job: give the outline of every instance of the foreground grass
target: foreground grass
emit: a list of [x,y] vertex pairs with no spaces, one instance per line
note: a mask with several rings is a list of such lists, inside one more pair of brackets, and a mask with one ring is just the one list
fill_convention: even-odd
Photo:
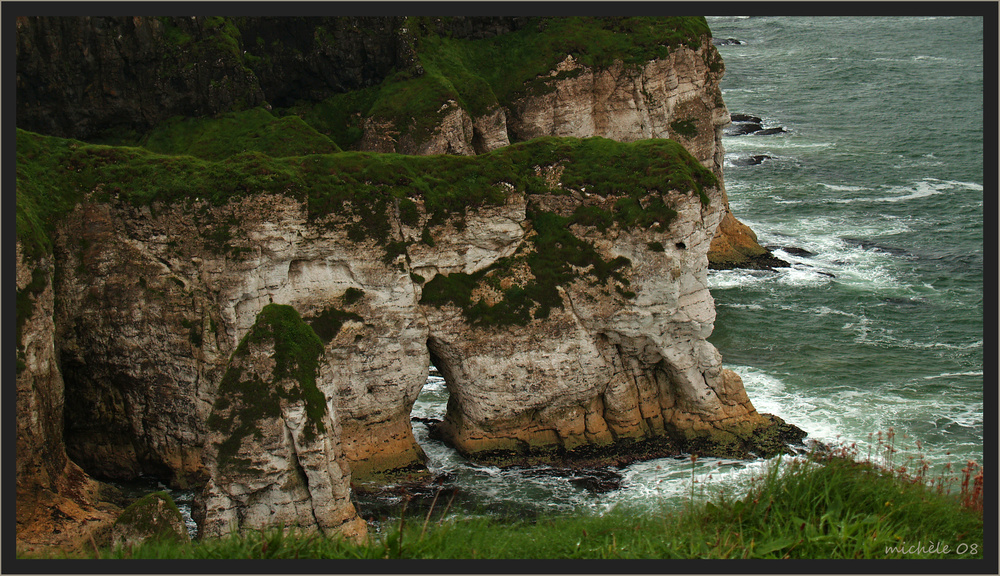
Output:
[[280,531],[252,532],[223,539],[177,544],[151,542],[135,547],[99,551],[100,558],[323,558],[368,559],[391,558],[499,558],[524,559],[547,558],[621,559],[638,558],[983,558],[983,512],[964,504],[960,495],[943,493],[878,466],[831,455],[774,466],[739,500],[723,494],[706,502],[692,502],[679,509],[639,513],[619,508],[604,514],[541,518],[531,521],[476,517],[438,517],[436,509],[425,515],[404,515],[398,524],[374,534],[362,546],[317,535],[285,534]]

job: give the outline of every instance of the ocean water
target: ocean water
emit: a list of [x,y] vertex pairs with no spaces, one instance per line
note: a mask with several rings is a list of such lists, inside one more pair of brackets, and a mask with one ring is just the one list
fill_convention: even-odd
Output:
[[[729,112],[751,114],[786,133],[725,137],[727,187],[733,212],[793,267],[775,272],[721,271],[710,274],[710,287],[717,306],[716,329],[711,339],[729,367],[741,373],[754,406],[797,424],[818,440],[865,443],[892,428],[898,445],[915,447],[931,463],[982,461],[984,428],[983,123],[983,22],[973,17],[823,18],[717,18],[709,19],[715,38],[737,38],[743,44],[718,46],[728,68],[721,87]],[[748,154],[770,156],[757,165],[745,165]]]
[[[859,455],[879,460],[891,431],[895,436],[894,464],[912,465],[925,459],[939,475],[946,463],[982,462],[984,429],[983,212],[983,22],[977,18],[709,17],[715,39],[735,38],[742,43],[718,46],[727,66],[722,93],[730,112],[758,116],[763,128],[783,128],[778,134],[725,136],[725,180],[733,212],[792,267],[769,271],[712,271],[708,279],[718,312],[712,342],[723,354],[724,364],[741,375],[754,406],[804,428],[810,439],[847,446],[856,444]],[[620,488],[603,492],[545,467],[506,470],[470,464],[445,445],[428,438],[425,424],[414,422],[414,432],[429,456],[432,471],[445,475],[444,485],[466,511],[525,514],[677,504],[718,491],[738,492],[767,468],[765,461],[669,458],[638,463],[610,473],[620,475]],[[413,417],[443,418],[448,392],[441,377],[431,376],[413,411]],[[358,502],[362,513],[399,507],[399,497]]]

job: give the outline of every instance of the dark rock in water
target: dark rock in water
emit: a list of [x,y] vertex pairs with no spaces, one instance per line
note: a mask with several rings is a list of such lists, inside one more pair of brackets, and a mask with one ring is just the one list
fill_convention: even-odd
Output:
[[709,269],[714,270],[725,270],[739,268],[751,270],[769,270],[773,271],[776,268],[791,267],[790,263],[781,259],[776,257],[769,250],[764,254],[750,257],[747,261],[741,263],[737,266],[729,262],[714,262],[710,261]]
[[833,278],[837,277],[832,273],[817,269],[816,267],[808,264],[798,263],[792,266],[798,270],[808,270],[813,272],[819,275]]
[[766,155],[753,155],[748,157],[738,157],[732,160],[733,165],[738,166],[752,166],[761,164],[765,159],[773,159],[773,157]]
[[872,241],[864,239],[846,238],[842,238],[846,243],[868,250],[872,250],[900,256],[908,254],[907,252],[900,248],[882,245]]
[[788,132],[782,127],[772,128],[762,129],[757,131],[752,134],[756,135],[771,135],[784,133]]
[[622,475],[612,470],[596,468],[547,468],[526,468],[525,473],[531,476],[560,477],[566,477],[569,483],[593,493],[605,493],[620,489],[623,481]]
[[923,298],[912,298],[892,297],[883,298],[883,303],[905,308],[921,307],[927,305],[927,300]]
[[740,40],[733,38],[729,38],[721,39],[713,38],[712,41],[713,45],[719,46],[736,45],[742,45],[747,44]]
[[419,422],[425,424],[429,426],[434,426],[439,424],[442,422],[440,419],[419,417],[411,417],[411,422]]
[[592,493],[601,494],[611,492],[620,489],[622,484],[622,476],[615,474],[613,475],[587,475],[570,479],[570,483],[583,488]]
[[751,115],[739,113],[731,114],[731,121],[735,123],[743,123],[750,122],[760,124],[764,121],[759,117]]
[[755,133],[762,130],[764,128],[758,123],[734,123],[734,124],[724,129],[724,135],[729,136],[738,136]]
[[800,248],[792,246],[768,246],[768,249],[774,250],[775,249],[780,249],[784,251],[788,254],[793,256],[810,257],[817,255],[810,251]]

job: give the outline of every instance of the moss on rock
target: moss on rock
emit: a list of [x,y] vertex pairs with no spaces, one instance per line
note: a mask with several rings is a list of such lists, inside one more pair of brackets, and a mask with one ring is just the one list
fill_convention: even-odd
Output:
[[[261,424],[264,420],[281,417],[282,401],[303,402],[307,416],[307,424],[303,434],[309,439],[326,430],[324,420],[327,410],[325,397],[316,384],[318,362],[324,348],[322,340],[291,306],[270,304],[261,309],[253,326],[240,342],[230,361],[230,365],[222,379],[208,424],[211,429],[223,438],[216,446],[218,451],[217,458],[220,468],[242,468],[249,464],[248,460],[239,457],[241,443],[248,435],[262,440]],[[269,370],[250,365],[252,347],[260,347],[273,352],[270,356],[274,366]]]
[[112,527],[112,543],[114,547],[136,545],[147,540],[156,540],[176,542],[185,542],[190,540],[183,516],[168,493],[163,491],[146,495],[125,508]]

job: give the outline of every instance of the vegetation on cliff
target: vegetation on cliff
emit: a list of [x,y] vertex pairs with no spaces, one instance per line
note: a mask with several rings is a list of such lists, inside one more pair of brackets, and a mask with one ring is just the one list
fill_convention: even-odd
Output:
[[566,75],[547,76],[567,55],[586,67],[603,68],[617,60],[627,65],[636,65],[664,57],[679,46],[695,48],[711,33],[704,17],[588,17],[534,18],[518,30],[486,38],[473,39],[457,37],[449,31],[449,18],[414,17],[406,19],[406,31],[413,36],[415,52],[423,73],[417,74],[411,69],[399,70],[377,86],[335,95],[320,103],[305,103],[290,110],[333,139],[342,147],[349,147],[361,137],[360,120],[366,118],[387,121],[398,130],[420,141],[436,126],[443,109],[451,100],[475,118],[512,103],[519,96],[551,90],[549,81]]
[[276,158],[281,157],[340,152],[340,148],[326,136],[320,134],[297,116],[276,117],[262,107],[248,110],[228,113],[217,117],[200,117],[196,118],[174,117],[158,125],[141,140],[142,146],[156,153],[174,155],[189,155],[208,160],[221,160],[240,153],[257,152]]
[[[602,227],[615,223],[625,226],[667,225],[673,216],[662,195],[674,190],[696,194],[707,204],[706,188],[717,185],[715,176],[696,161],[681,145],[667,139],[622,143],[605,139],[543,138],[475,157],[445,156],[426,157],[352,152],[274,158],[258,152],[246,152],[215,161],[192,157],[157,154],[142,148],[95,145],[17,130],[17,236],[30,256],[51,253],[51,234],[59,220],[83,200],[102,202],[123,201],[138,206],[203,200],[218,206],[251,193],[281,193],[305,202],[311,220],[331,214],[353,214],[355,221],[348,226],[355,240],[371,238],[383,243],[389,242],[390,227],[387,210],[402,202],[400,217],[412,223],[412,202],[419,200],[429,217],[425,226],[434,226],[483,204],[502,204],[510,194],[565,193],[572,189],[585,189],[588,194],[619,198],[611,211],[583,210],[573,217],[575,222]],[[563,190],[553,190],[533,167],[563,165]]]
[[[325,397],[316,385],[318,362],[324,348],[322,340],[291,306],[270,304],[262,309],[253,326],[234,351],[230,365],[221,381],[208,423],[209,428],[222,434],[224,440],[217,445],[218,451],[217,459],[221,468],[250,465],[248,461],[238,458],[241,444],[248,435],[261,440],[260,422],[265,419],[281,417],[282,401],[303,402],[307,416],[307,423],[304,433],[307,439],[325,431],[324,417],[327,413]],[[252,366],[251,347],[262,346],[274,353],[269,357],[274,364],[266,381],[262,378],[258,367]]]
[[[387,263],[406,251],[405,243],[394,235],[393,220],[416,227],[425,213],[422,237],[433,243],[432,229],[450,221],[461,227],[467,212],[483,205],[502,205],[512,194],[586,194],[592,199],[568,217],[532,209],[528,215],[535,233],[532,250],[525,250],[515,259],[505,259],[490,270],[526,263],[534,279],[530,284],[504,288],[503,306],[488,307],[468,300],[472,289],[488,270],[469,280],[457,275],[436,278],[426,286],[425,302],[436,304],[452,302],[462,307],[473,321],[491,324],[524,324],[532,318],[541,318],[561,302],[555,287],[568,283],[584,269],[596,284],[612,278],[620,295],[629,297],[628,282],[618,271],[629,263],[623,257],[607,261],[599,256],[590,242],[571,232],[571,225],[603,231],[612,226],[667,231],[675,213],[666,195],[674,191],[692,193],[708,204],[707,189],[717,185],[714,174],[700,165],[680,144],[666,139],[623,143],[601,138],[580,139],[547,137],[507,147],[479,156],[415,156],[350,152],[273,157],[254,151],[208,160],[218,153],[204,151],[203,158],[158,154],[143,148],[96,145],[17,131],[17,235],[28,255],[51,253],[51,235],[57,222],[79,202],[126,202],[137,207],[205,201],[217,206],[253,193],[276,193],[302,200],[310,220],[344,226],[353,241],[373,240],[385,247]],[[235,241],[228,222],[217,223],[205,239],[207,247],[228,252]],[[214,129],[195,138],[177,137],[163,147],[194,149],[211,140]],[[539,167],[559,166],[561,187],[549,182]]]

